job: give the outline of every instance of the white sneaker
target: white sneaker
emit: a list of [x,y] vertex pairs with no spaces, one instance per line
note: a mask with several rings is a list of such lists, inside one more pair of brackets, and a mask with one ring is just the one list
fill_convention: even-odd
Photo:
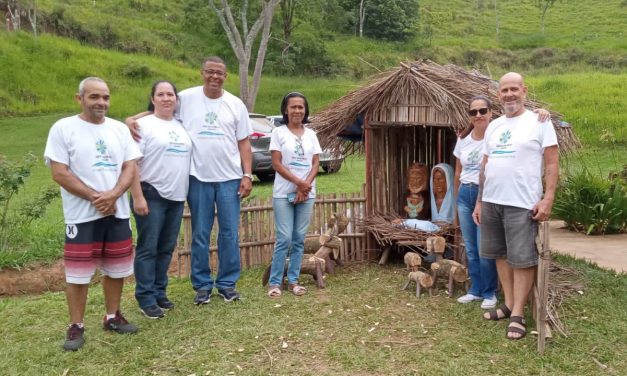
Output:
[[457,302],[460,303],[464,304],[473,302],[474,301],[478,301],[483,300],[483,298],[472,294],[467,294],[462,296],[457,299]]
[[488,299],[483,299],[481,306],[482,309],[491,309],[495,308],[498,302],[498,300],[496,296],[494,296]]

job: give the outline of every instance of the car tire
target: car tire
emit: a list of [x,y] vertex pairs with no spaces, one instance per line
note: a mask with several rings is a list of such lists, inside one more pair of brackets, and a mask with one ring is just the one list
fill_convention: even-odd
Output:
[[275,173],[273,172],[271,173],[257,173],[256,175],[258,179],[262,182],[273,182],[275,177]]
[[334,173],[338,172],[341,168],[342,164],[342,160],[338,161],[336,161],[332,162],[327,165],[322,166],[324,172],[325,171],[327,173]]

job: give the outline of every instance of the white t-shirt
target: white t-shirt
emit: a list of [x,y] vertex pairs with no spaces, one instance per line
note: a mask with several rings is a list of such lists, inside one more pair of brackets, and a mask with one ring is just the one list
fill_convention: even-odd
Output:
[[224,90],[221,97],[217,99],[210,99],[204,94],[202,86],[188,88],[179,93],[179,106],[175,115],[182,123],[192,141],[192,159],[190,173],[199,180],[205,182],[220,182],[242,178],[241,158],[238,147],[238,141],[246,138],[253,132],[246,107],[240,99]]
[[[318,139],[314,131],[306,127],[303,135],[300,139],[290,131],[287,126],[283,125],[274,129],[271,135],[270,148],[271,152],[275,150],[281,152],[281,164],[287,168],[294,175],[304,180],[309,174],[312,168],[312,164],[313,156],[322,152]],[[286,198],[288,194],[296,192],[297,186],[293,183],[287,180],[277,173],[275,177],[273,188],[273,198]],[[315,178],[308,198],[315,198],[316,193]]]
[[462,167],[460,178],[460,182],[464,184],[470,184],[468,183],[479,184],[479,173],[483,156],[483,140],[477,140],[473,139],[471,134],[462,139],[458,138],[453,154],[459,160]]
[[504,205],[530,209],[540,200],[543,192],[542,180],[544,148],[557,145],[557,139],[555,131],[550,121],[540,123],[537,119],[537,115],[526,109],[523,114],[512,118],[502,116],[490,123],[485,134],[483,154],[488,156],[488,160],[485,170],[486,179],[483,192],[483,201]]
[[163,198],[174,201],[185,201],[188,191],[192,144],[188,135],[180,122],[174,119],[169,121],[161,119],[154,115],[150,115],[139,119],[141,140],[138,146],[144,157],[139,161],[140,175],[140,181],[150,183]]
[[[106,117],[103,124],[94,124],[83,120],[77,115],[58,120],[50,130],[44,154],[46,165],[50,165],[50,161],[61,163],[69,166],[70,171],[89,187],[99,192],[110,190],[116,185],[121,174],[123,162],[140,158],[141,154],[128,129],[123,123]],[[89,222],[104,217],[89,201],[70,193],[61,186],[61,192],[65,223],[70,224]],[[130,214],[128,199],[124,193],[116,202],[116,210],[115,217],[123,219],[129,218]]]

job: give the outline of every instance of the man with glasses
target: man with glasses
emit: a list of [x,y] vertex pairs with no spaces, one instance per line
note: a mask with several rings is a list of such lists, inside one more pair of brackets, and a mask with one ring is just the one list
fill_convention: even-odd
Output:
[[[209,303],[214,286],[227,303],[239,299],[240,295],[234,288],[240,276],[239,228],[240,200],[248,196],[252,189],[252,153],[248,137],[252,132],[247,109],[242,100],[223,89],[227,74],[226,64],[221,58],[213,56],[208,58],[203,62],[201,72],[204,84],[184,90],[179,93],[179,106],[175,115],[182,123],[192,141],[192,158],[189,189],[187,200],[190,208],[192,225],[191,278],[193,287],[196,292],[194,304],[201,305]],[[213,280],[209,262],[209,249],[211,232],[214,222],[214,213],[217,208],[218,230],[218,272]],[[136,119],[147,113],[142,113],[126,120],[135,137]]]
[[[526,324],[524,318],[524,307],[533,284],[538,257],[538,252],[535,240],[538,230],[538,221],[546,221],[550,216],[558,178],[558,150],[556,133],[550,121],[540,122],[534,113],[524,107],[527,89],[520,74],[511,72],[504,75],[499,82],[498,96],[506,114],[491,122],[486,131],[484,139],[483,160],[480,171],[478,196],[473,218],[476,223],[481,225],[481,238],[480,257],[495,260],[505,299],[505,304],[484,314],[484,318],[490,320],[510,319],[506,337],[513,340],[522,339],[526,334]],[[543,194],[542,172],[544,168],[545,185]]]

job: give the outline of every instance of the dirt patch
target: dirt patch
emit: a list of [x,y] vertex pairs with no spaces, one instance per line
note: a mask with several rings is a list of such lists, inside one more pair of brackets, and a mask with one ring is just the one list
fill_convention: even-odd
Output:
[[[65,287],[65,276],[63,264],[63,260],[59,260],[53,264],[35,264],[19,269],[4,269],[0,270],[0,297],[40,294],[46,292],[64,291]],[[179,276],[177,258],[175,253],[169,268],[169,276],[174,277]],[[189,276],[189,268],[187,265],[188,259],[184,256],[181,261],[181,277]],[[134,283],[134,277],[126,278],[126,283]],[[93,282],[97,283],[99,279],[95,277]]]

